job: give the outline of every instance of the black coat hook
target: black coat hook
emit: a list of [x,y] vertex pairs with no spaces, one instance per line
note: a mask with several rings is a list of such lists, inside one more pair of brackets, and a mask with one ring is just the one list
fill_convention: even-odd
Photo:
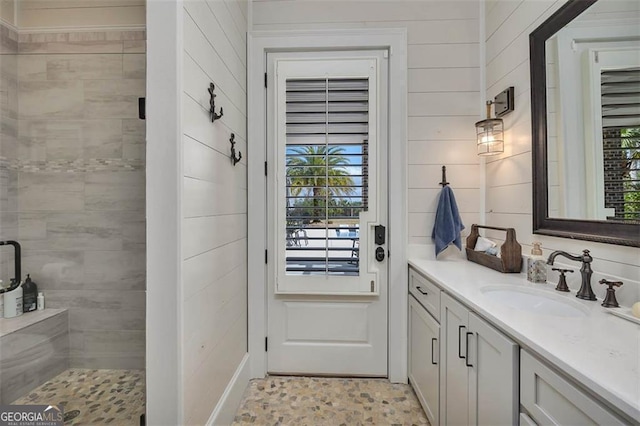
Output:
[[215,111],[215,97],[218,96],[214,93],[215,87],[213,83],[210,83],[210,87],[209,87],[208,91],[210,95],[210,109],[209,111],[211,115],[211,121],[214,122],[218,119],[220,119],[223,115],[223,110],[222,106],[220,109],[220,113],[218,115]]
[[230,157],[233,162],[234,167],[238,162],[240,162],[242,158],[242,154],[238,150],[238,155],[236,158],[235,141],[235,134],[231,133],[229,141],[230,141],[231,145],[231,155]]
[[450,183],[446,181],[446,166],[442,166],[442,180],[440,183],[441,186],[443,187],[449,184]]

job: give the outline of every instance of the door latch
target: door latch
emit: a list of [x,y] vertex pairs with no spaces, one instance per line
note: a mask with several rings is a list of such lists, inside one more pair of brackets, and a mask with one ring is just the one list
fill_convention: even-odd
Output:
[[381,225],[376,225],[374,229],[375,238],[375,244],[380,246],[385,244],[386,233],[386,229],[385,226]]

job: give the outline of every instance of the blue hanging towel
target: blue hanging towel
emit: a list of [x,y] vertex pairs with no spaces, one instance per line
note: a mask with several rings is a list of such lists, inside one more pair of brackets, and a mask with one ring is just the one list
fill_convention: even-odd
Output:
[[437,256],[451,244],[455,244],[460,250],[462,249],[460,232],[465,228],[462,222],[452,189],[448,186],[444,186],[441,192],[437,208],[435,221],[432,233],[432,238],[435,242],[435,251]]

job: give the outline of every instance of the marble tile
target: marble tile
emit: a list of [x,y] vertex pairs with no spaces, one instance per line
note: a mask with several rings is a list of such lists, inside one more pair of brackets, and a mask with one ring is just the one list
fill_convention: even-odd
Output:
[[32,33],[20,33],[19,38],[20,43],[37,43],[60,42],[65,42],[69,40],[70,33],[66,32],[36,32]]
[[[68,314],[65,310],[48,317],[0,338],[0,403],[7,404],[37,386],[64,370],[68,368],[69,341]],[[20,318],[0,321],[12,321],[17,320],[22,322],[26,319],[46,316],[49,313],[36,312],[23,314]]]
[[100,251],[92,251],[85,252],[85,276],[84,289],[125,290],[130,290],[145,291],[146,266],[146,254],[144,250]]
[[110,120],[86,120],[83,124],[84,158],[122,158],[123,150],[123,129],[122,120],[118,119]]
[[[108,355],[141,355],[145,353],[145,334],[144,330],[84,330],[81,331],[83,343],[82,351],[84,355],[90,356],[103,354]],[[72,346],[70,353],[72,355],[78,355]]]
[[10,39],[6,37],[0,37],[0,54],[4,55],[9,54],[15,54],[18,50],[18,42],[15,40]]
[[251,380],[236,415],[233,425],[260,424],[291,425],[321,425],[344,426],[372,424],[379,425],[429,425],[428,421],[413,391],[409,385],[391,383],[385,379],[353,379],[270,376],[264,379]]
[[131,355],[104,355],[86,354],[84,355],[70,355],[69,360],[71,367],[78,368],[95,368],[95,366],[106,369],[143,369],[146,367],[146,363],[144,354],[135,356]]
[[20,143],[19,154],[21,159],[36,160],[42,161],[64,159],[70,160],[81,158],[83,150],[82,133],[82,128],[83,122],[79,120],[20,120]]
[[[3,170],[1,180],[2,187],[0,189],[0,211],[8,213],[16,213],[18,210],[18,187],[18,173],[14,170]],[[12,229],[14,224],[17,226],[17,222],[14,222],[16,218],[9,216],[5,216],[5,219],[11,219]],[[8,225],[9,221],[4,223]]]
[[108,53],[123,53],[123,41],[74,41],[28,42],[20,42],[19,49],[20,54],[85,54]]
[[83,144],[81,140],[75,138],[65,139],[52,137],[46,140],[46,144],[47,160],[56,160],[61,159],[74,160],[82,156],[83,152]]
[[146,134],[145,121],[135,118],[137,119],[126,119],[122,120],[123,140],[123,158],[142,160],[144,161],[146,156]]
[[145,97],[145,80],[138,80],[129,79],[127,80],[106,80],[84,81],[84,116],[87,118],[134,118],[138,116],[138,97]]
[[47,55],[18,55],[17,68],[20,81],[42,81],[47,80]]
[[144,291],[127,291],[127,292],[112,290],[113,291],[101,290],[49,290],[46,296],[47,307],[52,308],[65,308],[72,309],[76,308],[85,309],[131,310],[135,310],[144,309],[146,297]]
[[144,30],[140,30],[138,31],[122,31],[121,34],[121,39],[124,41],[145,41],[146,39],[146,31]]
[[122,64],[123,78],[128,79],[146,79],[146,54],[126,54],[122,56]]
[[[34,324],[2,337],[2,348],[0,354],[2,361],[2,369],[6,371],[16,369],[30,360],[42,355],[51,355],[44,352],[54,350],[52,341],[60,336],[67,337],[67,343],[63,342],[58,342],[66,348],[68,344],[68,335],[69,331],[68,320],[68,315],[66,311],[59,314]],[[63,351],[59,353],[66,356],[66,352]],[[32,313],[25,313],[22,316],[28,315]]]
[[84,195],[84,187],[85,189],[84,177],[82,173],[37,173],[21,172],[19,175],[19,205],[20,211],[75,211],[82,210],[85,204]]
[[77,42],[80,41],[107,41],[107,33],[103,31],[83,31],[81,32],[76,32],[68,33],[67,41]]
[[43,243],[35,243],[25,242],[26,249],[69,250],[122,250],[122,228],[119,215],[108,212],[82,212],[80,213],[50,213],[47,218],[47,240]]
[[93,330],[133,330],[144,331],[146,326],[145,321],[145,309],[131,310],[115,310],[88,308],[73,308],[69,310],[69,319],[72,330],[77,330],[82,329],[77,327]]
[[81,251],[44,251],[24,250],[23,257],[22,267],[25,274],[29,273],[38,286],[39,290],[45,292],[45,298],[48,290],[66,290],[83,289],[86,284],[84,268],[85,258],[85,253]]
[[130,212],[121,212],[119,216],[122,229],[123,249],[127,250],[138,249],[145,250],[146,238],[146,220],[144,211],[138,211],[136,212],[132,211]]
[[142,211],[145,207],[145,175],[144,171],[114,171],[112,172],[98,172],[86,173],[85,182],[85,207],[87,210],[110,211]]
[[0,337],[2,337],[22,330],[44,321],[56,321],[62,318],[65,323],[67,316],[65,309],[52,309],[48,308],[43,310],[32,312],[27,315],[22,315],[12,318],[4,318],[0,319]]
[[[30,366],[26,368],[17,368],[10,372],[0,374],[1,389],[0,394],[0,403],[5,404],[9,404],[15,399],[20,397],[44,382],[69,368],[69,359],[67,354],[59,356],[44,357],[37,362],[39,368],[35,369]],[[64,338],[58,338],[51,341],[57,344],[61,341],[64,342]]]
[[128,53],[146,53],[146,41],[144,40],[135,40],[133,41],[124,41],[123,44],[123,50],[125,54]]
[[123,60],[122,55],[116,54],[102,54],[104,55],[92,54],[79,55],[52,55],[48,56],[46,63],[47,80],[105,80],[118,79],[122,78],[123,72]]
[[34,118],[43,118],[48,119],[59,118],[76,119],[83,116],[85,107],[83,86],[81,81],[23,81],[19,83],[19,94],[20,98],[19,109],[20,117],[25,119]]
[[99,425],[110,424],[122,426],[136,426],[140,424],[140,415],[145,412],[145,379],[144,370],[140,369],[99,370],[74,368],[64,371],[12,403],[15,404],[42,404],[63,405],[65,414],[65,425]]

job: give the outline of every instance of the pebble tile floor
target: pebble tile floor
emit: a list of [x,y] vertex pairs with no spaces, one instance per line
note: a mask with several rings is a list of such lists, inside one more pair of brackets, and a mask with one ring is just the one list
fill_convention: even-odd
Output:
[[26,404],[33,405],[64,405],[65,425],[104,425],[108,424],[120,426],[140,425],[140,415],[145,412],[145,375],[143,370],[113,370],[69,369],[12,403],[18,405]]
[[265,425],[326,426],[385,425],[430,425],[410,385],[394,384],[385,379],[355,379],[270,376],[264,379],[256,379],[251,381],[244,395],[233,425]]

